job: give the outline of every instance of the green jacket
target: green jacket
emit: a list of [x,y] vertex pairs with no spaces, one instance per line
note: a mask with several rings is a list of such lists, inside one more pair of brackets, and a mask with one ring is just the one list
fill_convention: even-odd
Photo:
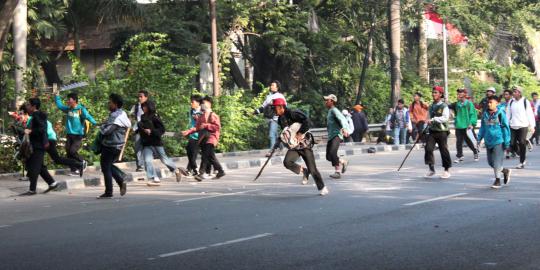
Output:
[[327,116],[327,123],[328,139],[329,141],[333,139],[337,136],[339,136],[339,138],[343,140],[343,136],[341,132],[342,127],[343,128],[347,130],[348,130],[348,122],[347,120],[339,110],[335,107],[329,109]]
[[465,102],[458,101],[452,105],[455,115],[455,129],[465,129],[471,126],[476,126],[477,122],[477,112],[472,102],[466,99]]

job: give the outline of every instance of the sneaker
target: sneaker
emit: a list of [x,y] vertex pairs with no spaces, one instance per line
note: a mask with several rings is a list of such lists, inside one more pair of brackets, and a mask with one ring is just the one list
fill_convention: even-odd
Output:
[[455,162],[453,163],[460,163],[464,161],[464,157],[459,157],[453,161]]
[[303,168],[303,172],[302,185],[307,185],[309,180],[309,176],[310,174],[307,168]]
[[525,167],[525,163],[521,163],[517,165],[516,168],[517,169],[524,169]]
[[340,172],[335,172],[328,177],[330,177],[334,179],[340,179],[341,177],[341,176]]
[[87,167],[87,161],[85,160],[82,161],[81,169],[79,171],[79,175],[82,179],[83,175],[83,174]]
[[127,185],[126,181],[123,181],[120,185],[120,195],[123,196],[126,194],[127,190]]
[[225,172],[223,171],[219,172],[218,172],[213,179],[219,179],[223,177],[224,175],[225,177]]
[[270,157],[272,155],[271,151],[267,153],[266,152],[265,157],[269,158],[267,157]]
[[475,162],[479,161],[479,155],[477,154],[474,155],[474,160]]
[[179,169],[178,167],[178,171],[184,176],[189,176],[190,172],[184,168],[180,167]]
[[111,194],[109,194],[105,193],[101,195],[96,197],[98,199],[110,199],[114,196]]
[[26,177],[22,177],[17,180],[21,181],[29,181],[29,178],[25,176]]
[[501,187],[500,179],[498,178],[496,178],[494,182],[491,187],[491,188],[496,189],[500,189]]
[[329,191],[326,186],[324,187],[322,187],[324,188],[320,190],[319,193],[321,196],[324,196],[328,194],[329,192]]
[[343,160],[342,163],[342,168],[341,172],[342,174],[346,172],[348,165],[348,160]]
[[436,172],[432,170],[429,170],[428,173],[427,172],[424,176],[424,178],[433,178],[435,176]]
[[30,196],[38,194],[35,192],[37,191],[33,191],[29,190],[30,191],[27,191],[23,193],[19,194],[19,196]]
[[137,167],[135,171],[136,172],[142,172],[145,170],[141,167]]
[[174,171],[176,177],[176,181],[178,182],[182,182],[181,181],[183,174],[180,170],[181,169],[178,169]]
[[80,170],[74,170],[76,171],[71,171],[69,175],[70,176],[79,176],[81,175]]
[[149,186],[160,186],[161,184],[160,179],[158,177],[154,177],[152,181],[148,181],[147,184]]
[[512,170],[510,169],[504,168],[502,172],[503,172],[504,180],[504,184],[506,185],[510,182],[511,178],[511,174]]
[[42,193],[45,194],[51,191],[56,190],[59,186],[58,182],[54,182],[53,184],[49,185],[49,187]]
[[193,177],[199,182],[203,181],[205,178],[202,176],[204,175],[198,174]]
[[451,173],[450,175],[449,171],[445,170],[441,176],[440,177],[440,178],[445,179],[447,179],[451,177]]
[[202,178],[205,179],[212,179],[213,175],[205,173],[203,175],[202,173]]

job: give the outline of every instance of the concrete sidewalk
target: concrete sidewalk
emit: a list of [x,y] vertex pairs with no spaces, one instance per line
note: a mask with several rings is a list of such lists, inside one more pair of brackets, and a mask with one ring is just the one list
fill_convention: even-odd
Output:
[[[68,190],[103,185],[103,178],[99,166],[89,166],[82,178],[68,175],[69,169],[50,170],[50,172],[60,184],[59,190]],[[267,153],[267,150],[255,150],[251,151],[224,153],[217,154],[219,160],[226,171],[262,167],[267,159],[264,155]],[[338,153],[341,156],[356,156],[368,154],[368,149],[378,152],[396,151],[410,149],[413,145],[401,145],[397,146],[389,145],[378,145],[358,143],[343,143]],[[6,174],[0,176],[0,198],[11,197],[28,190],[29,181],[19,181],[19,174]],[[128,181],[147,181],[145,172],[135,172],[136,167],[135,162],[124,162],[115,164],[126,173]],[[158,160],[154,160],[154,165],[158,173],[158,176],[163,179],[174,178],[174,175]],[[317,145],[314,147],[315,157],[318,160],[325,160],[325,145]],[[282,165],[284,158],[285,150],[280,154],[278,154],[272,158],[268,165]],[[174,157],[173,160],[178,167],[185,167],[187,163],[187,157]],[[46,184],[42,180],[38,180],[38,190],[43,190],[47,188]],[[183,181],[194,181],[193,178],[183,178]]]

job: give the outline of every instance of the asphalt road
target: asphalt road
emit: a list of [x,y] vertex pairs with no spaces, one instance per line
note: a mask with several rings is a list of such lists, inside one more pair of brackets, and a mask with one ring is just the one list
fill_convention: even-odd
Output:
[[[423,163],[423,150],[415,150],[401,173],[395,172],[405,151],[352,156],[349,170],[341,180],[329,180],[328,175],[333,171],[328,162],[319,161],[318,165],[330,190],[330,195],[319,197],[312,181],[306,186],[300,185],[301,179],[280,166],[270,166],[256,183],[251,181],[257,169],[231,171],[225,178],[198,183],[165,181],[161,187],[148,188],[142,183],[130,183],[127,196],[110,200],[96,200],[95,196],[101,194],[103,188],[88,188],[75,191],[0,200],[0,269],[9,269],[540,269],[540,148],[530,154],[528,169],[514,170],[511,184],[499,190],[491,190],[492,174],[482,151],[480,163],[472,161],[470,152],[467,161],[452,168],[452,179],[422,179],[427,167]],[[506,165],[515,166],[518,160],[509,160]]]

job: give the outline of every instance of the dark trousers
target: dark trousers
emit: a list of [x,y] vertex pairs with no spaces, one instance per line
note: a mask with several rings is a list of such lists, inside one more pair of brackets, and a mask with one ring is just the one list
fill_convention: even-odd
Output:
[[355,130],[352,134],[351,136],[354,142],[362,142],[364,136],[366,132],[365,130]]
[[209,143],[204,143],[206,144],[201,145],[201,150],[202,154],[201,159],[201,165],[200,174],[204,170],[208,169],[210,165],[214,167],[213,168],[219,172],[223,172],[223,169],[217,158],[215,154],[215,147],[214,145]]
[[540,121],[536,121],[536,126],[535,131],[529,140],[532,142],[530,143],[536,142],[534,143],[539,144],[540,142],[539,137],[540,139]]
[[511,140],[512,150],[520,156],[520,163],[521,163],[525,162],[526,158],[527,148],[527,139],[528,127],[523,127],[525,128],[515,129],[511,128]]
[[66,158],[60,156],[57,149],[57,142],[55,141],[49,141],[49,148],[46,150],[49,155],[54,162],[55,164],[67,166],[71,168],[83,169],[82,168],[82,162],[79,161],[74,159]]
[[303,149],[297,150],[291,149],[287,151],[284,160],[284,166],[291,171],[297,174],[301,174],[301,166],[296,163],[299,157],[302,157],[307,168],[309,172],[313,177],[315,181],[318,190],[323,189],[325,185],[323,181],[322,177],[316,166],[315,159],[312,149]]
[[416,123],[413,123],[413,127],[412,136],[414,141],[416,142],[416,141],[419,137],[419,142],[424,142],[426,141],[424,132],[423,132],[426,125],[424,121],[420,121]]
[[334,166],[339,166],[340,164],[339,160],[338,153],[337,154],[341,141],[341,140],[338,135],[331,140],[327,142],[326,153],[326,160],[331,162],[333,167]]
[[30,183],[29,191],[36,191],[37,183],[38,176],[41,176],[45,182],[49,185],[53,184],[55,182],[54,180],[48,171],[46,166],[44,164],[44,159],[45,151],[41,149],[34,149],[32,155],[26,160],[27,174],[29,179]]
[[426,138],[425,154],[424,161],[425,159],[425,164],[430,165],[435,165],[434,153],[435,145],[438,145],[441,156],[443,167],[448,170],[451,166],[451,159],[447,144],[448,132],[436,132],[432,131]]
[[198,140],[193,139],[189,139],[188,143],[186,147],[188,162],[187,171],[191,171],[195,174],[197,174],[197,158],[199,149]]
[[[66,138],[67,139],[65,147],[67,155],[66,154],[67,158],[69,158],[77,160],[81,162],[83,161],[82,157],[78,154],[78,152],[82,145],[82,141],[83,137],[80,135],[76,135],[68,134]],[[73,172],[78,169],[76,167],[70,167],[71,171]]]
[[119,158],[120,150],[116,148],[102,146],[102,150],[100,158],[100,162],[101,170],[104,176],[105,188],[105,193],[109,195],[113,195],[113,188],[112,179],[114,179],[119,186],[123,183],[125,174],[117,167],[113,164]]
[[463,142],[465,141],[468,147],[472,150],[475,155],[478,153],[476,147],[467,134],[467,129],[455,129],[456,140],[456,144],[457,156],[459,158],[463,157]]

